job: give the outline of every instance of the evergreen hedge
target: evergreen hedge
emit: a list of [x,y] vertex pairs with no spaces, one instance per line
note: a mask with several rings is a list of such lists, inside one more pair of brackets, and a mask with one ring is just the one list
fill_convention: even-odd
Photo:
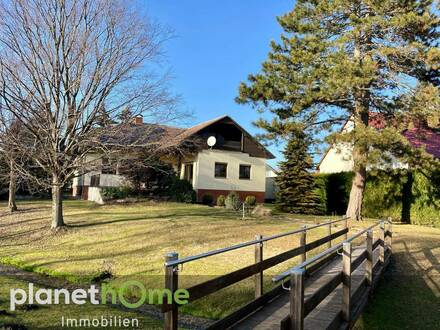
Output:
[[[391,171],[376,171],[368,173],[366,188],[363,204],[363,216],[370,218],[382,218],[390,216],[394,219],[410,220],[413,224],[426,225],[440,227],[440,171],[432,173],[424,173],[417,171],[412,173],[405,170],[395,170]],[[330,174],[316,174],[316,180],[318,187],[318,193],[321,199],[322,207],[328,215],[334,214],[341,215],[345,214],[350,192],[353,173],[349,172]]]

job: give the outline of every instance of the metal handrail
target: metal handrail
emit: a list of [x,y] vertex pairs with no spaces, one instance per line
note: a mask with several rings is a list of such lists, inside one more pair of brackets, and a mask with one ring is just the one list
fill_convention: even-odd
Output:
[[175,260],[164,263],[166,267],[170,267],[179,265],[211,256],[227,252],[246,247],[283,237],[299,233],[320,227],[339,222],[349,219],[344,216],[343,218],[319,224],[308,227],[295,230],[258,239],[234,245],[228,247],[210,251],[196,255]]
[[363,234],[381,224],[386,222],[391,223],[387,220],[382,220],[354,235],[347,239],[328,249],[318,254],[311,258],[306,260],[300,264],[295,266],[284,272],[272,278],[272,282],[276,283],[284,279],[289,276],[290,276],[291,272],[297,270],[302,269],[309,265],[330,254],[342,248],[344,243],[348,243],[351,242]]

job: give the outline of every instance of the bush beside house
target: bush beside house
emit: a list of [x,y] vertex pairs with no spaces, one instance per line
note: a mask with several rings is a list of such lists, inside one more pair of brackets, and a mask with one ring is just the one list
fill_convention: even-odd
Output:
[[220,207],[224,207],[225,205],[225,199],[226,199],[224,195],[219,195],[217,198],[216,205]]
[[245,200],[245,204],[248,206],[255,206],[257,203],[256,197],[251,195],[247,196],[246,196]]
[[227,196],[225,200],[225,203],[226,209],[234,210],[236,211],[240,210],[241,206],[241,202],[240,197],[238,193],[234,191],[231,191]]
[[202,197],[202,204],[205,205],[212,205],[214,200],[213,196],[210,194],[204,194]]

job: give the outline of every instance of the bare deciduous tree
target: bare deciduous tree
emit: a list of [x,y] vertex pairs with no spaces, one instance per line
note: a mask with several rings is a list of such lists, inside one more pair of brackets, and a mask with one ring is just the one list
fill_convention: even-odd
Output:
[[24,144],[16,140],[16,147],[31,156],[34,162],[50,177],[50,181],[40,180],[40,184],[52,188],[53,213],[52,228],[57,229],[64,226],[62,206],[62,189],[84,164],[87,154],[102,147],[94,129],[104,110],[108,118],[115,118],[122,108],[130,107],[134,114],[142,114],[156,120],[173,115],[175,100],[166,90],[166,78],[156,76],[152,68],[160,52],[160,46],[169,36],[161,26],[152,23],[137,9],[130,6],[124,1],[90,0],[18,0],[14,1],[0,0],[0,84],[3,109],[11,113],[31,135],[31,141]]

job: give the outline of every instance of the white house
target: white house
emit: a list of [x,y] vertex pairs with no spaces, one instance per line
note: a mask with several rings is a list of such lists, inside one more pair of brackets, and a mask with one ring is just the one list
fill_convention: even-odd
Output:
[[[352,157],[352,146],[348,144],[341,144],[330,146],[321,159],[317,167],[317,171],[320,173],[331,173],[348,172],[353,170],[354,165]],[[440,132],[423,124],[419,124],[412,128],[402,132],[402,134],[414,148],[424,148],[429,153],[435,157],[440,159]],[[384,118],[380,114],[374,113],[370,113],[370,125],[379,130],[384,128],[386,125]],[[409,166],[400,162],[392,156],[389,157],[393,162],[385,164],[387,168],[393,169],[402,168],[406,168]],[[354,122],[349,119],[342,128],[341,132],[350,132],[354,127]]]
[[[264,202],[266,190],[266,160],[275,158],[269,151],[232,119],[228,116],[223,116],[186,129],[169,126],[146,124],[139,118],[122,133],[118,144],[128,144],[133,145],[133,137],[137,141],[139,149],[148,140],[157,142],[163,150],[161,159],[172,165],[179,176],[191,182],[197,194],[197,198],[200,202],[204,194],[209,194],[215,199],[221,194],[226,195],[232,191],[237,191],[243,200],[248,195],[254,195],[258,202]],[[125,180],[123,176],[119,175],[117,168],[110,168],[105,164],[106,160],[96,156],[90,155],[91,158],[96,157],[101,164],[100,170],[86,171],[75,179],[73,183],[73,195],[85,199],[101,202],[100,189],[104,187],[117,187],[123,185]],[[176,153],[171,150],[185,149],[186,153]],[[112,144],[116,142],[113,136],[107,143]],[[206,142],[209,138],[211,146]],[[185,148],[185,144],[192,147]]]

